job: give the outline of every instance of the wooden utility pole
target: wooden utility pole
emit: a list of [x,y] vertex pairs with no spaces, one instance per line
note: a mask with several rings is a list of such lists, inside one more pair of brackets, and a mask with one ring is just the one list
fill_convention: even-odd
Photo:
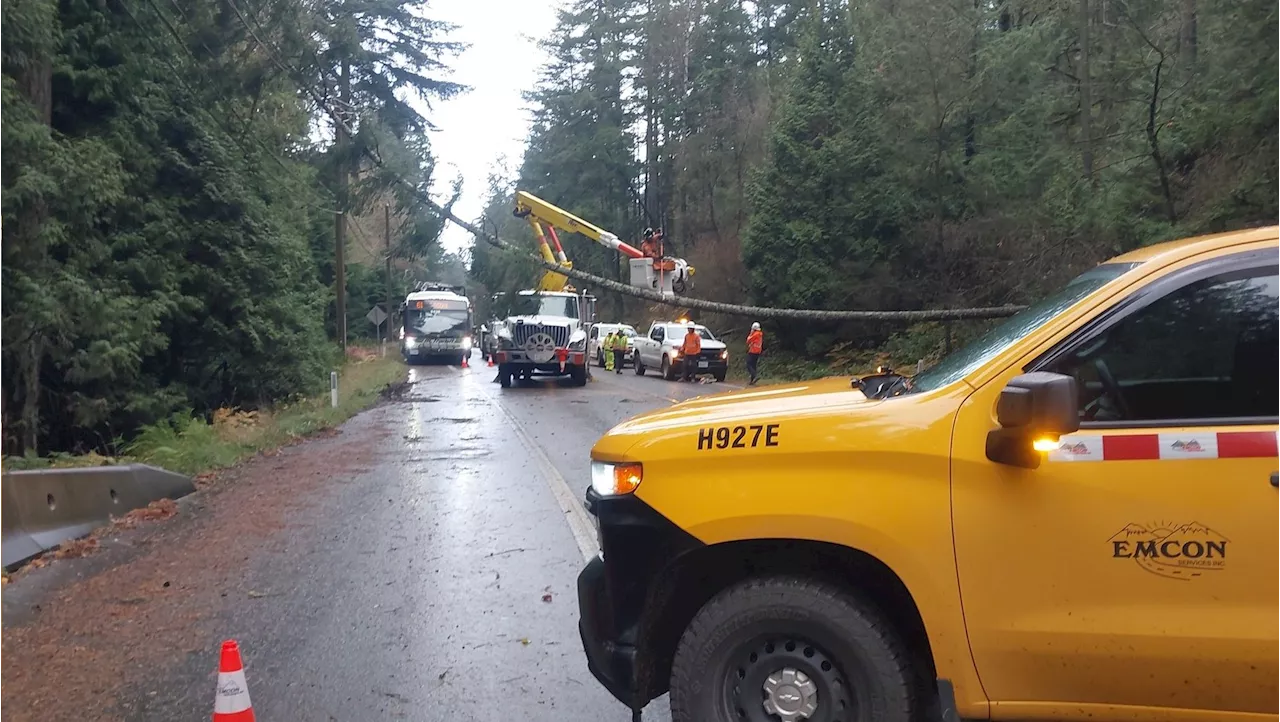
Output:
[[345,269],[346,214],[348,210],[349,200],[348,188],[349,178],[347,163],[349,152],[349,139],[345,128],[346,112],[350,105],[350,71],[349,60],[343,59],[340,76],[340,91],[341,107],[338,112],[340,120],[336,129],[337,148],[338,200],[339,205],[335,228],[335,276],[336,298],[336,332],[340,343],[345,352],[347,345],[347,335]]
[[384,203],[384,235],[386,255],[385,262],[385,268],[387,328],[387,338],[389,342],[394,318],[394,312],[392,304],[393,297],[392,278],[392,262],[390,216],[390,203]]
[[336,298],[336,333],[340,344],[345,351],[347,346],[346,309],[345,286],[345,213],[341,209],[335,213],[335,276]]

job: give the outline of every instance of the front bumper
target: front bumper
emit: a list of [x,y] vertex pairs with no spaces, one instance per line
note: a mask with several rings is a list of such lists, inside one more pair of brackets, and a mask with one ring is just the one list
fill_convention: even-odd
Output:
[[[497,350],[494,354],[494,361],[499,364],[508,364],[526,366],[534,366],[535,370],[551,374],[563,373],[560,369],[561,365],[558,359],[561,351],[557,351],[557,358],[550,362],[538,363],[529,358],[528,354],[522,349]],[[564,366],[565,370],[572,366],[584,366],[586,362],[586,356],[584,351],[564,351]]]
[[465,344],[462,339],[422,339],[416,341],[412,344],[402,341],[402,353],[408,356],[452,355],[470,352],[471,344]]
[[[696,374],[707,374],[726,373],[728,366],[726,359],[715,358],[717,359],[697,359],[693,369]],[[675,360],[671,366],[676,370],[682,373],[687,359],[682,357]],[[704,363],[708,364],[704,367],[696,364]]]
[[647,657],[645,630],[645,613],[659,608],[658,595],[662,574],[681,555],[702,546],[700,542],[633,495],[602,498],[589,488],[586,497],[587,508],[599,521],[602,556],[591,560],[580,574],[578,580],[580,620],[579,629],[590,671],[603,686],[621,702],[633,708],[640,708],[654,696],[650,661]]

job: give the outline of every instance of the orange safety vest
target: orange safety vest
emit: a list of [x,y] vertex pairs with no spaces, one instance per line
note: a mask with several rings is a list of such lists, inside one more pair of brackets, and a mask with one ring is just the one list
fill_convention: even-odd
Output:
[[682,351],[686,356],[695,355],[701,352],[701,338],[695,331],[691,331],[685,335]]
[[757,330],[752,330],[747,337],[747,352],[753,354],[762,354],[763,336],[761,331]]

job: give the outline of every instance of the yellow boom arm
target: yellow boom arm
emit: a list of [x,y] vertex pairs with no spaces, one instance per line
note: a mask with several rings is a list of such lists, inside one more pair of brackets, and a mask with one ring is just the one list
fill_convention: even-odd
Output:
[[[657,267],[659,282],[653,283],[655,264],[639,250],[623,242],[615,235],[527,192],[517,191],[513,215],[529,220],[537,239],[540,254],[545,261],[573,267],[553,233],[557,251],[553,254],[542,225],[581,234],[601,245],[616,251],[632,259],[632,284],[669,291],[673,281],[682,289],[686,279],[692,276],[694,270],[681,259],[663,259],[664,265]],[[541,280],[538,290],[549,291],[564,290],[568,279],[562,274],[547,270]],[[639,284],[638,271],[648,280]]]

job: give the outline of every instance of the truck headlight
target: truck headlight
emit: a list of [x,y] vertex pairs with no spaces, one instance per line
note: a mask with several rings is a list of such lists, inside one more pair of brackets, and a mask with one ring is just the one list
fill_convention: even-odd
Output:
[[719,357],[723,360],[727,360],[728,356],[729,355],[727,350],[723,350]]
[[642,466],[638,463],[626,463],[618,464],[593,461],[591,465],[591,486],[596,493],[603,497],[623,495],[633,493],[642,480]]
[[510,336],[505,334],[498,334],[497,337],[498,344],[501,349],[510,349],[515,348],[514,342]]
[[571,336],[568,346],[568,350],[579,351],[584,350],[586,343],[586,334],[579,332]]
[[462,346],[464,350],[470,351],[473,346],[473,342],[472,337],[468,335],[462,338]]
[[404,344],[406,348],[414,348],[417,344],[417,338],[413,337],[405,337],[404,340]]

